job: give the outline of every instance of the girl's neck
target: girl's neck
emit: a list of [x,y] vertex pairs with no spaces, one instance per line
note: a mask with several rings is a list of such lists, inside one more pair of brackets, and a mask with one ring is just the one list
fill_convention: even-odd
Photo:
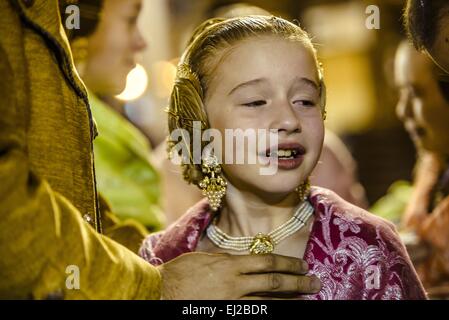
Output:
[[221,212],[217,223],[219,228],[231,236],[253,236],[260,232],[267,234],[285,222],[292,217],[294,209],[299,203],[298,197],[294,192],[283,196],[280,196],[274,200],[267,201],[267,197],[260,196],[250,192],[239,190],[232,185],[228,183],[225,205]]

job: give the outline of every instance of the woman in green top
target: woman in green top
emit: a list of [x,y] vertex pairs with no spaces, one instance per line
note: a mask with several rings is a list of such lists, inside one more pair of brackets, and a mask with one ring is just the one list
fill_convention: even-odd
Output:
[[131,218],[140,222],[152,231],[160,230],[164,224],[164,217],[159,205],[160,191],[159,175],[149,160],[151,149],[146,137],[123,116],[98,97],[117,95],[126,84],[126,77],[130,70],[136,66],[135,55],[145,49],[146,45],[137,26],[137,21],[141,8],[141,1],[105,1],[99,18],[91,13],[100,11],[93,1],[80,2],[82,28],[69,34],[78,70],[89,91],[89,98],[93,115],[99,134],[94,143],[95,165],[98,189],[106,199],[115,214],[121,219]]

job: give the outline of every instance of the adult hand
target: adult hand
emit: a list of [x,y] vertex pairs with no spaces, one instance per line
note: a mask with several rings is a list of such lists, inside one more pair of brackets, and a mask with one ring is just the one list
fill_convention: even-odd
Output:
[[288,294],[292,297],[301,294],[317,293],[321,286],[319,279],[315,276],[306,276],[308,269],[307,263],[303,260],[295,258],[270,254],[266,255],[241,255],[197,253],[186,253],[158,267],[162,277],[162,286],[161,299],[190,299],[194,300],[209,299],[219,299],[224,300],[262,298],[257,294],[264,294],[264,299],[271,295]]

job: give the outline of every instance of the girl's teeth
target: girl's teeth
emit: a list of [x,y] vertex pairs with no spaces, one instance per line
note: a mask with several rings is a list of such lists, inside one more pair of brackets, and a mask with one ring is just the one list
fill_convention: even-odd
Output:
[[292,153],[292,150],[278,150],[277,155],[278,158],[287,158],[291,157]]
[[290,158],[296,155],[298,153],[294,150],[278,150],[277,152],[273,152],[275,151],[268,153],[269,158],[270,157],[274,157],[281,158],[281,157],[286,158]]

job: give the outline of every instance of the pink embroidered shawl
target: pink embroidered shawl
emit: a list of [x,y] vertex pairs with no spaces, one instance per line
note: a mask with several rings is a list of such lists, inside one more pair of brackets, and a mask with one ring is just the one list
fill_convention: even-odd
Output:
[[[346,202],[333,192],[324,188],[313,187],[309,199],[315,210],[315,217],[303,259],[309,264],[309,273],[318,276],[322,283],[322,288],[318,294],[303,296],[307,299],[322,300],[426,299],[426,295],[414,269],[404,246],[401,242],[392,224],[361,209]],[[205,198],[192,208],[182,217],[164,231],[150,236],[145,239],[139,253],[146,260],[154,265],[162,264],[184,253],[195,251],[198,242],[213,217]]]

